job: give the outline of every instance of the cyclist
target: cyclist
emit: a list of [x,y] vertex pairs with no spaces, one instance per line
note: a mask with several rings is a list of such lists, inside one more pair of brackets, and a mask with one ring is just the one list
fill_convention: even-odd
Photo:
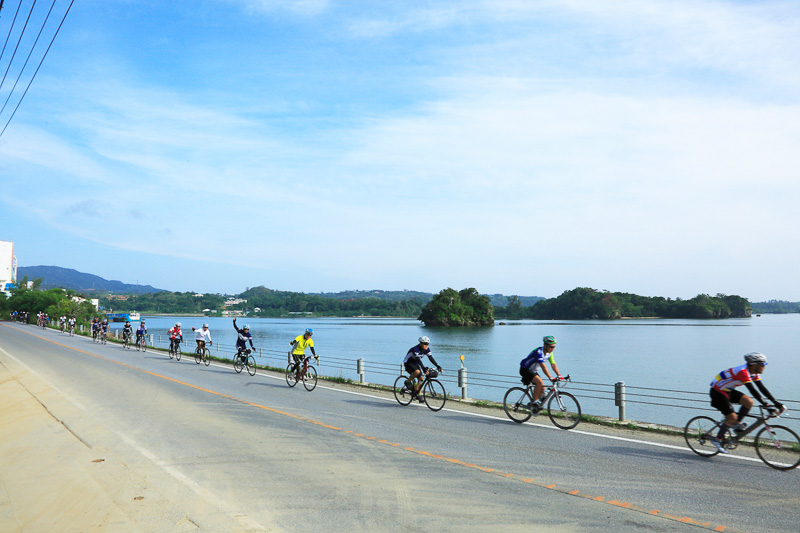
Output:
[[211,339],[211,335],[208,324],[204,323],[201,328],[197,328],[192,327],[192,331],[196,331],[196,336],[197,350],[202,356],[202,351],[205,347],[207,341],[209,346],[214,344]]
[[172,345],[174,344],[177,351],[179,349],[179,345],[183,340],[181,326],[181,322],[176,322],[174,326],[168,330],[168,334]]
[[[409,378],[405,383],[406,387],[410,390],[414,396],[418,394],[424,380],[423,376],[428,374],[429,370],[422,363],[422,357],[427,356],[436,367],[439,373],[443,371],[434,358],[429,347],[430,343],[430,339],[426,336],[420,336],[418,344],[411,347],[408,351],[404,359],[404,367],[409,374]],[[413,383],[416,378],[417,383]]]
[[233,326],[237,332],[238,336],[236,343],[237,351],[236,357],[243,359],[247,356],[244,353],[247,348],[247,342],[249,341],[251,349],[255,351],[248,325],[244,325],[241,329],[236,326],[236,318],[233,318]]
[[147,331],[146,325],[145,324],[145,320],[141,320],[140,324],[136,331],[136,340],[137,346],[139,343],[141,338],[145,336]]
[[100,326],[99,318],[95,317],[92,321],[91,328],[93,340],[96,340],[97,337],[99,332]]
[[[753,400],[742,392],[734,389],[744,384],[750,393],[763,405],[768,408],[773,407],[767,404],[756,389],[756,387],[773,403],[779,414],[785,411],[784,405],[775,399],[765,386],[761,382],[761,377],[767,364],[766,356],[762,353],[754,352],[744,355],[746,364],[720,371],[710,384],[710,391],[711,405],[718,410],[726,417],[716,437],[711,439],[711,443],[715,446],[720,453],[728,453],[720,443],[729,429],[739,433],[747,427],[743,420],[753,406]],[[737,403],[741,406],[737,415],[734,410],[732,403]]]
[[294,368],[295,373],[299,372],[301,363],[302,363],[305,357],[305,349],[309,347],[314,358],[318,364],[319,357],[315,352],[313,339],[311,338],[313,334],[313,330],[308,327],[303,334],[298,336],[288,344],[294,347],[291,352],[294,363],[295,363]]
[[130,342],[131,335],[133,331],[133,329],[130,320],[127,320],[122,330],[123,340],[127,340],[127,342]]
[[103,335],[101,336],[107,337],[108,333],[109,326],[108,321],[109,320],[105,319],[100,324],[99,328],[99,332]]
[[76,323],[76,319],[74,316],[70,316],[67,323],[68,323],[68,328],[70,331],[74,330]]
[[65,315],[61,315],[59,319],[59,323],[60,329],[62,332],[65,331],[66,325],[66,321],[67,319]]
[[[554,382],[563,379],[554,358],[553,352],[556,346],[556,340],[554,336],[545,336],[543,339],[543,346],[536,349],[529,353],[520,363],[520,368],[519,372],[523,384],[527,386],[533,383],[534,387],[532,409],[537,413],[541,408],[541,402],[540,398],[545,388],[542,378],[538,374],[539,370],[543,371],[547,378]],[[548,361],[557,378],[553,378],[545,365]]]

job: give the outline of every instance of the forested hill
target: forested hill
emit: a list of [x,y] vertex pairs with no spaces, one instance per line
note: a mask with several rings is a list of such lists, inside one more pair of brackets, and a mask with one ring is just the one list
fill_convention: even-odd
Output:
[[800,302],[793,302],[778,300],[772,300],[764,302],[756,302],[752,303],[753,312],[758,314],[763,313],[786,314],[789,313],[800,313]]
[[689,300],[641,296],[628,293],[601,291],[589,288],[577,288],[565,292],[555,298],[542,300],[529,307],[521,307],[518,302],[513,302],[504,308],[495,310],[495,317],[546,319],[612,319],[650,317],[673,318],[734,318],[751,316],[752,308],[748,300],[740,296],[719,294],[712,296],[701,294]]
[[54,266],[30,266],[26,267],[18,267],[17,274],[18,280],[26,276],[31,280],[42,278],[42,289],[57,288],[71,289],[83,294],[96,293],[140,294],[164,291],[149,285],[128,284],[115,280],[108,280],[92,274],[85,273],[72,269]]

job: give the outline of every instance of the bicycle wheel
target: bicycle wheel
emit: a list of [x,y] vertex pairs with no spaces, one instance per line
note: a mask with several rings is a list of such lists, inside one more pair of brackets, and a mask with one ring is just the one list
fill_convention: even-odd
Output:
[[176,360],[179,361],[180,361],[182,353],[180,347],[179,343],[177,346],[176,344],[175,354]]
[[169,358],[172,359],[174,358],[175,354],[174,343],[172,343],[170,344],[169,353]]
[[203,361],[206,367],[210,365],[210,355],[209,351],[206,347],[203,351]]
[[394,385],[394,395],[399,404],[406,406],[410,404],[412,400],[412,394],[405,385],[405,381],[409,379],[406,375],[401,375],[395,380]]
[[248,370],[249,375],[254,376],[256,373],[256,363],[254,358],[255,357],[251,355],[247,357],[246,362],[247,372]]
[[233,367],[234,369],[237,373],[241,373],[244,367],[244,363],[241,358],[237,353],[236,355],[234,355],[233,363]]
[[437,379],[429,379],[426,383],[422,391],[423,395],[423,399],[427,406],[433,411],[438,411],[442,409],[446,402],[446,393],[442,384]]
[[578,400],[570,394],[565,392],[558,392],[557,394],[553,394],[547,404],[548,415],[553,424],[561,429],[568,430],[577,426],[580,421],[581,409]]
[[307,391],[312,391],[316,387],[318,378],[316,369],[310,364],[307,369],[302,378],[303,384]]
[[755,448],[758,455],[764,463],[773,468],[780,470],[789,470],[797,467],[800,462],[800,439],[796,433],[787,427],[781,426],[771,426],[762,428],[758,433],[755,439]]
[[297,378],[294,371],[294,363],[289,363],[286,369],[286,381],[289,387],[294,387],[297,383]]
[[195,352],[195,360],[196,364],[200,364],[202,360],[202,354],[200,348],[197,348]]
[[710,441],[713,436],[712,432],[716,430],[718,426],[718,422],[707,416],[698,416],[691,419],[686,425],[684,431],[684,436],[687,444],[692,451],[697,454],[704,457],[711,457],[720,453]]
[[147,344],[145,339],[142,339],[141,344],[142,351],[145,352],[147,351]]
[[526,388],[518,387],[513,387],[507,391],[504,397],[504,409],[508,417],[515,422],[522,423],[526,421],[533,415],[529,404],[533,402],[532,398]]

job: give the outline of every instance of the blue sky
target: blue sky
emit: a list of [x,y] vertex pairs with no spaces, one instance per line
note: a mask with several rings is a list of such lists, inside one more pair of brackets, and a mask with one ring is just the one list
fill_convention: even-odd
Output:
[[[794,2],[637,1],[345,2],[319,0],[83,1],[76,2],[23,103],[0,141],[0,239],[14,241],[20,266],[57,265],[131,283],[149,284],[170,290],[235,293],[255,285],[306,292],[370,289],[438,291],[446,287],[551,297],[578,286],[688,299],[699,293],[739,294],[752,300],[799,299],[800,228],[800,5]],[[18,2],[6,1],[0,20],[0,35],[6,34]]]

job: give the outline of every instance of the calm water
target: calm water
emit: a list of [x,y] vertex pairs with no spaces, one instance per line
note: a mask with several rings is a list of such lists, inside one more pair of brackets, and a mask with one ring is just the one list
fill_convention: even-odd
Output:
[[[502,401],[504,391],[516,381],[519,361],[532,349],[541,345],[542,335],[557,336],[556,362],[564,375],[571,374],[575,383],[570,386],[586,413],[615,417],[619,412],[613,401],[613,384],[622,381],[628,386],[627,418],[631,419],[679,425],[707,408],[708,384],[718,371],[741,363],[743,354],[752,351],[764,352],[770,360],[763,381],[779,400],[800,400],[796,387],[800,372],[795,366],[800,339],[800,314],[785,315],[765,315],[748,319],[706,320],[651,319],[612,321],[508,321],[508,325],[483,328],[428,328],[411,319],[349,318],[269,319],[250,318],[237,320],[238,325],[250,324],[256,347],[263,349],[261,362],[284,367],[290,340],[309,327],[313,328],[316,351],[322,356],[321,374],[357,379],[355,360],[366,359],[366,381],[391,384],[398,373],[403,357],[420,335],[430,336],[434,355],[445,370],[444,381],[449,393],[461,394],[455,381],[462,354],[469,373],[469,397]],[[220,355],[230,352],[235,340],[235,332],[229,318],[159,317],[146,317],[149,333],[163,336],[174,322],[182,321],[185,339],[194,339],[190,329],[208,321],[215,343],[220,345]],[[631,387],[692,391],[700,395],[642,390]],[[800,418],[800,403],[792,403],[788,415]],[[690,409],[670,407],[664,405],[685,405]],[[686,400],[701,400],[696,405]]]

